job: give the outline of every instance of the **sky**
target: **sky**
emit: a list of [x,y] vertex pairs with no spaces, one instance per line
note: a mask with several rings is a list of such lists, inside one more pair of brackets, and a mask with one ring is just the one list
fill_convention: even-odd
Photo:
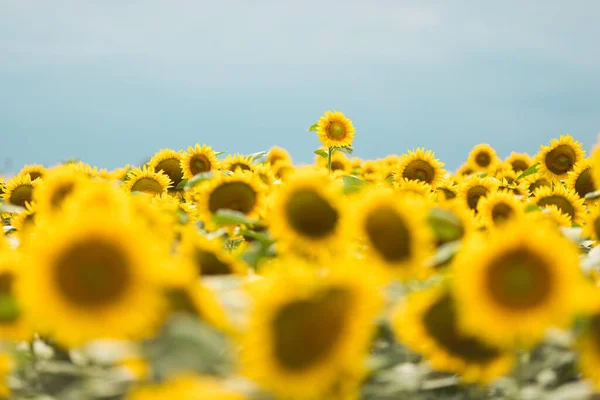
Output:
[[432,149],[449,169],[457,169],[477,143],[490,143],[502,158],[517,150],[534,154],[540,146],[563,133],[570,133],[590,151],[600,133],[600,53],[597,42],[600,32],[600,2],[589,0],[479,2],[475,1],[329,0],[276,1],[268,0],[96,0],[0,0],[0,172],[9,173],[35,162],[50,165],[73,157],[103,168],[142,163],[162,148],[184,149],[196,143],[207,143],[219,151],[253,153],[277,145],[287,148],[297,163],[311,162],[319,145],[317,135],[306,130],[327,110],[340,110],[352,119],[356,128],[355,155],[369,160],[422,147]]

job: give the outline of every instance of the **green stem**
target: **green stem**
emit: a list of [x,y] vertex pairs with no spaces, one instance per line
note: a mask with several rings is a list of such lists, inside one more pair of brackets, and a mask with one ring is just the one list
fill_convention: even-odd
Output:
[[331,166],[332,160],[333,148],[329,147],[331,148],[328,148],[328,169],[331,174]]

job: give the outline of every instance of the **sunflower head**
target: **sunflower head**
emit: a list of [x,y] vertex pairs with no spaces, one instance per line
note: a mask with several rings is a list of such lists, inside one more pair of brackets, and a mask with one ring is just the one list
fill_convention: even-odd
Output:
[[532,164],[532,160],[530,155],[526,153],[518,153],[512,152],[505,160],[505,164],[511,168],[515,173],[520,173],[528,169]]
[[[350,173],[352,168],[351,163],[347,156],[343,152],[337,151],[332,154],[331,165],[331,170],[334,172],[341,172],[342,174],[346,174]],[[316,161],[317,165],[323,168],[328,168],[328,161],[326,157],[316,156]]]
[[49,215],[60,210],[64,202],[76,189],[89,180],[87,176],[76,170],[67,166],[59,166],[48,171],[44,179],[34,193],[34,199],[41,213]]
[[253,165],[254,159],[250,156],[245,156],[241,154],[238,153],[234,154],[230,154],[223,160],[221,168],[222,171],[230,171],[234,172],[238,170],[245,171],[253,171],[254,166]]
[[474,174],[476,171],[470,164],[466,163],[465,163],[458,168],[455,174],[457,180],[460,180],[464,178]]
[[37,179],[32,181],[32,180],[29,174],[16,176],[8,180],[5,185],[2,197],[6,203],[22,207],[25,207],[27,203],[31,203],[33,200],[34,192],[37,186],[38,187],[41,180]]
[[529,218],[532,223],[538,225],[545,224],[551,228],[556,230],[562,227],[571,227],[572,225],[571,217],[563,212],[555,204],[551,204],[542,208],[538,211],[530,212],[525,214],[526,217]]
[[273,146],[268,152],[266,160],[268,164],[273,165],[277,163],[282,162],[287,164],[291,164],[292,160],[288,152],[283,148],[277,146]]
[[272,186],[277,179],[273,171],[271,166],[267,163],[262,163],[254,166],[253,172],[259,179],[263,183],[267,190]]
[[500,161],[497,155],[495,150],[488,144],[478,144],[471,151],[467,160],[467,164],[474,170],[484,172],[492,170],[498,165]]
[[[24,212],[16,213],[11,216],[11,224],[16,230],[20,241],[24,241],[32,230],[36,226],[37,212],[38,208],[35,202],[31,203],[27,203]],[[0,243],[0,252],[2,247]]]
[[454,180],[450,178],[445,178],[436,188],[435,192],[437,196],[438,201],[442,202],[444,201],[456,199],[458,195],[458,186]]
[[125,165],[125,166],[117,168],[109,172],[109,178],[110,180],[123,181],[128,173],[132,168],[132,166],[128,164]]
[[583,160],[575,165],[572,171],[568,172],[566,183],[567,187],[572,189],[578,194],[580,198],[585,198],[586,194],[594,192],[598,189],[593,180],[591,162],[588,160]]
[[172,183],[173,187],[176,187],[183,179],[183,171],[181,167],[182,153],[169,149],[162,149],[151,158],[147,165],[149,169],[155,172],[159,172],[161,171],[168,176]]
[[17,175],[22,175],[29,174],[31,178],[32,181],[37,179],[40,178],[44,178],[46,171],[45,167],[43,165],[33,164],[31,165],[25,165]]
[[188,147],[188,151],[182,155],[180,166],[183,172],[183,179],[189,179],[198,174],[217,170],[220,166],[219,160],[217,158],[216,153],[210,146],[197,144],[193,147]]
[[127,175],[127,179],[123,185],[126,190],[130,192],[140,192],[152,195],[166,193],[169,188],[172,187],[172,182],[168,176],[161,171],[156,172],[146,166],[141,169],[137,168],[132,169]]
[[488,177],[480,177],[475,175],[466,178],[460,183],[459,190],[459,197],[465,206],[466,207],[476,213],[477,211],[477,206],[481,198],[484,198],[497,189],[497,182],[495,179]]
[[490,227],[495,227],[514,219],[522,217],[524,205],[520,199],[510,192],[500,191],[496,191],[481,199],[478,203],[477,207],[478,213],[477,215],[483,226]]
[[394,180],[403,180],[403,179],[420,181],[429,184],[433,189],[440,183],[444,176],[445,172],[442,168],[444,164],[437,159],[431,150],[427,150],[419,148],[414,151],[402,155],[400,161],[393,172]]
[[355,129],[351,120],[346,117],[342,112],[336,111],[328,111],[319,119],[318,124],[317,133],[322,144],[327,148],[348,146],[352,145]]
[[378,182],[385,178],[388,174],[389,167],[381,162],[371,160],[367,160],[362,162],[360,167],[357,172],[360,177],[364,180],[370,182]]
[[582,234],[594,240],[598,243],[600,243],[600,203],[591,208],[585,219],[585,222]]
[[548,178],[552,180],[558,180],[565,179],[569,171],[572,171],[575,165],[584,159],[585,153],[580,143],[574,140],[572,136],[568,135],[561,135],[559,139],[552,139],[549,145],[542,145],[539,151],[534,158],[534,162],[539,162],[539,170]]
[[424,200],[431,203],[435,202],[435,195],[431,186],[427,183],[422,181],[414,180],[409,180],[405,178],[404,179],[393,182],[393,185],[398,195],[416,197]]
[[584,200],[577,195],[574,190],[565,187],[561,185],[555,185],[554,188],[542,187],[536,190],[531,200],[532,203],[540,207],[545,207],[549,205],[554,205],[563,213],[569,216],[573,224],[580,224],[582,220],[585,211],[584,206]]

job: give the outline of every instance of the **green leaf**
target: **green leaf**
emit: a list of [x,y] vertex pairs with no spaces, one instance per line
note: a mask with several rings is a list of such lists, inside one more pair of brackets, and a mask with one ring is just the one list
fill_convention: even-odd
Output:
[[18,303],[15,297],[9,294],[0,294],[0,321],[4,323],[16,321],[20,314],[20,310],[18,306]]
[[227,152],[219,151],[217,152],[215,152],[215,156],[219,156],[226,153]]
[[348,155],[352,155],[353,153],[353,147],[351,146],[345,146],[341,147],[335,147],[334,146],[333,151],[339,151]]
[[448,242],[458,240],[464,235],[464,228],[460,220],[456,215],[449,211],[441,208],[433,208],[430,212],[428,218],[428,223],[435,233],[439,241]]
[[528,204],[524,209],[525,213],[534,212],[540,211],[540,207],[534,204]]
[[318,123],[316,123],[312,124],[309,128],[308,131],[317,131],[318,129]]
[[590,200],[594,200],[600,198],[600,190],[597,191],[588,193],[585,195],[585,199]]
[[316,149],[318,150],[314,150],[314,154],[318,155],[324,158],[328,158],[328,154],[327,151],[320,149]]
[[219,209],[212,217],[212,222],[219,226],[224,225],[255,225],[259,222],[249,218],[241,212],[233,210],[225,209]]
[[346,176],[342,176],[342,179],[344,187],[344,193],[346,194],[353,193],[359,191],[366,185],[368,185],[368,182],[362,180],[354,176],[348,175],[344,175]]
[[177,185],[177,189],[181,189],[188,190],[196,186],[205,181],[213,178],[214,174],[211,170],[207,172],[203,172],[198,174],[194,176],[188,180],[184,180]]
[[249,230],[243,229],[239,231],[239,234],[245,237],[248,237],[257,240],[263,244],[268,245],[274,243],[273,239],[265,232],[258,232],[253,230]]
[[248,155],[248,157],[253,161],[255,161],[264,157],[269,153],[266,151],[261,151]]
[[432,265],[435,267],[440,267],[447,264],[455,255],[460,249],[461,245],[461,241],[453,241],[444,244],[438,248],[438,250],[431,260]]
[[517,180],[519,180],[525,177],[533,174],[537,172],[538,172],[538,170],[539,162],[537,162],[521,173],[517,178]]

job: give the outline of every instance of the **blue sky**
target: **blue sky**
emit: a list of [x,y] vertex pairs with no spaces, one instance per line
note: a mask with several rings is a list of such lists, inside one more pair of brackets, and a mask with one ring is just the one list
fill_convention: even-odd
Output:
[[14,172],[26,163],[52,164],[74,156],[99,167],[112,168],[128,163],[137,164],[162,148],[182,149],[199,141],[224,151],[250,153],[278,145],[288,148],[296,161],[310,162],[319,143],[315,134],[305,131],[326,109],[341,109],[356,125],[355,155],[373,159],[419,147],[431,148],[450,170],[458,167],[474,144],[488,142],[504,157],[514,150],[535,153],[540,145],[563,133],[572,133],[589,151],[600,133],[600,52],[596,41],[600,34],[600,3],[595,1],[495,2],[457,1],[298,1],[186,0],[160,1],[0,0],[0,170]]

